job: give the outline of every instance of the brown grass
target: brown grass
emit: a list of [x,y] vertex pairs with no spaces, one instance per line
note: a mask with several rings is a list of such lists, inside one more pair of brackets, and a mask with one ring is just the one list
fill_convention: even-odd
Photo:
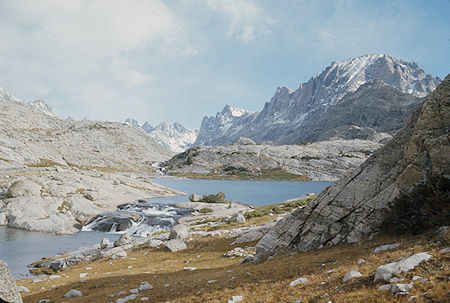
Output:
[[[449,255],[440,254],[438,250],[449,245],[450,235],[445,236],[434,236],[430,241],[427,235],[400,238],[387,236],[381,236],[371,241],[316,250],[305,253],[288,252],[262,264],[238,264],[240,259],[223,258],[223,253],[235,247],[254,246],[255,242],[238,245],[231,245],[233,239],[219,238],[196,239],[188,244],[188,249],[181,252],[171,253],[156,249],[143,249],[130,252],[127,259],[114,261],[104,260],[88,264],[79,264],[62,273],[62,278],[33,284],[25,279],[17,281],[18,285],[24,285],[31,290],[31,294],[24,294],[24,302],[36,302],[41,299],[49,299],[53,302],[108,302],[117,300],[117,293],[122,290],[127,291],[138,287],[142,281],[147,281],[153,285],[154,289],[141,292],[139,297],[150,296],[150,302],[223,302],[235,295],[244,295],[244,302],[293,302],[300,299],[304,302],[325,302],[329,300],[336,302],[406,302],[409,296],[401,297],[376,290],[382,283],[373,283],[374,272],[378,266],[394,260],[401,256],[409,256],[415,253],[428,251],[435,257],[430,261],[421,265],[413,271],[401,275],[408,282],[414,274],[431,279],[427,284],[416,282],[411,294],[419,297],[417,302],[448,302]],[[372,250],[377,246],[395,242],[402,242],[399,249],[373,255]],[[349,270],[357,270],[364,274],[362,278],[342,284],[342,279]],[[82,291],[85,296],[78,298],[66,299],[62,296],[69,290],[75,288]],[[305,277],[311,281],[307,284],[289,288],[289,283],[300,277]],[[80,272],[90,273],[84,284],[78,277]],[[183,271],[186,266],[197,267],[197,271]],[[367,260],[361,265],[356,264],[360,258]],[[85,266],[93,266],[92,270],[86,271]],[[425,292],[429,292],[426,298],[421,295]],[[323,280],[327,284],[319,286]],[[331,268],[335,272],[327,273]],[[114,293],[114,298],[107,297]],[[207,282],[216,279],[215,283]],[[129,260],[134,256],[137,260]],[[329,297],[321,297],[327,293]],[[47,290],[41,291],[42,286]]]

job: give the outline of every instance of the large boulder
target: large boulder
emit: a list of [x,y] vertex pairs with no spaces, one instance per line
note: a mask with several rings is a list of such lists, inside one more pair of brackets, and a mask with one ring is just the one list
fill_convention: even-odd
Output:
[[0,301],[4,301],[12,303],[21,303],[23,302],[14,280],[11,275],[7,266],[7,265],[4,261],[0,260]]
[[13,198],[21,196],[35,196],[40,195],[40,194],[42,187],[38,184],[34,182],[27,179],[22,179],[24,180],[18,180],[12,183],[12,184],[9,188],[6,193],[7,198]]
[[448,75],[436,89],[412,114],[403,128],[395,135],[391,141],[377,151],[357,169],[341,179],[332,186],[326,189],[311,203],[305,207],[297,210],[278,222],[272,230],[264,236],[256,246],[257,252],[254,261],[259,262],[289,247],[305,251],[324,245],[331,245],[348,242],[356,242],[376,234],[382,225],[386,213],[390,208],[393,201],[400,194],[409,191],[414,185],[437,176],[450,176],[450,170],[450,75]]
[[169,239],[179,239],[177,238],[183,239],[188,237],[189,235],[189,229],[187,225],[182,224],[178,224],[174,226],[170,231]]

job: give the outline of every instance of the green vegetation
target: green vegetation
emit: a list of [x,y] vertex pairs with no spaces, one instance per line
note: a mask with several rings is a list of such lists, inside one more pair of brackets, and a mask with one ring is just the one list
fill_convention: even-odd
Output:
[[443,177],[433,177],[428,180],[413,187],[411,191],[402,194],[394,200],[384,222],[383,226],[387,232],[392,232],[399,234],[411,233],[415,235],[419,234],[428,230],[449,224],[450,220],[450,179]]
[[156,232],[152,234],[154,236],[168,233],[171,231],[169,230],[162,230],[157,232]]
[[63,201],[61,205],[56,209],[60,212],[64,212],[70,210],[72,206],[71,204],[65,201]]
[[292,211],[300,206],[304,206],[308,204],[316,198],[316,195],[303,199],[289,202],[285,202],[277,204],[267,205],[255,207],[253,211],[245,213],[244,216],[247,219],[265,216],[271,214],[280,214]]
[[209,213],[213,212],[213,209],[209,208],[203,208],[198,212],[205,214],[205,213]]

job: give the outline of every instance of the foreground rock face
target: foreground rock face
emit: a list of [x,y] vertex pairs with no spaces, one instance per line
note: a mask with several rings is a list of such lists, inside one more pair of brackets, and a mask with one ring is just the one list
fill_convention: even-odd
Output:
[[0,301],[4,301],[14,303],[21,303],[23,302],[15,283],[10,273],[6,263],[0,259]]
[[299,209],[279,222],[269,233],[265,235],[257,245],[257,254],[254,261],[259,262],[287,247],[292,247],[304,251],[324,245],[331,245],[344,242],[355,242],[374,234],[378,231],[383,221],[383,216],[390,204],[401,192],[410,190],[413,185],[432,176],[450,175],[450,144],[449,140],[450,120],[450,75],[446,78],[421,106],[414,111],[407,123],[387,145],[377,151],[357,169],[347,176],[341,179],[337,183],[323,191],[316,200],[303,209]]

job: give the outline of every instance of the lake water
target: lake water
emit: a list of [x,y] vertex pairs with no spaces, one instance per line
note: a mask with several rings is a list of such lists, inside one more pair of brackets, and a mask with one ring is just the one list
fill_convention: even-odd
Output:
[[[227,200],[241,202],[256,205],[264,205],[277,203],[309,193],[318,193],[331,184],[330,182],[281,181],[254,181],[232,180],[162,179],[154,179],[153,182],[188,193],[187,195],[181,196],[150,199],[147,204],[160,206],[188,200],[186,199],[190,193],[207,194],[216,193],[220,191],[224,192]],[[82,231],[74,235],[61,236],[4,227],[0,227],[0,259],[6,261],[13,276],[17,278],[24,277],[28,272],[27,265],[44,257],[54,256],[61,252],[99,243],[102,238],[106,237],[113,241],[119,237],[119,232]],[[171,211],[165,211],[166,216]]]

